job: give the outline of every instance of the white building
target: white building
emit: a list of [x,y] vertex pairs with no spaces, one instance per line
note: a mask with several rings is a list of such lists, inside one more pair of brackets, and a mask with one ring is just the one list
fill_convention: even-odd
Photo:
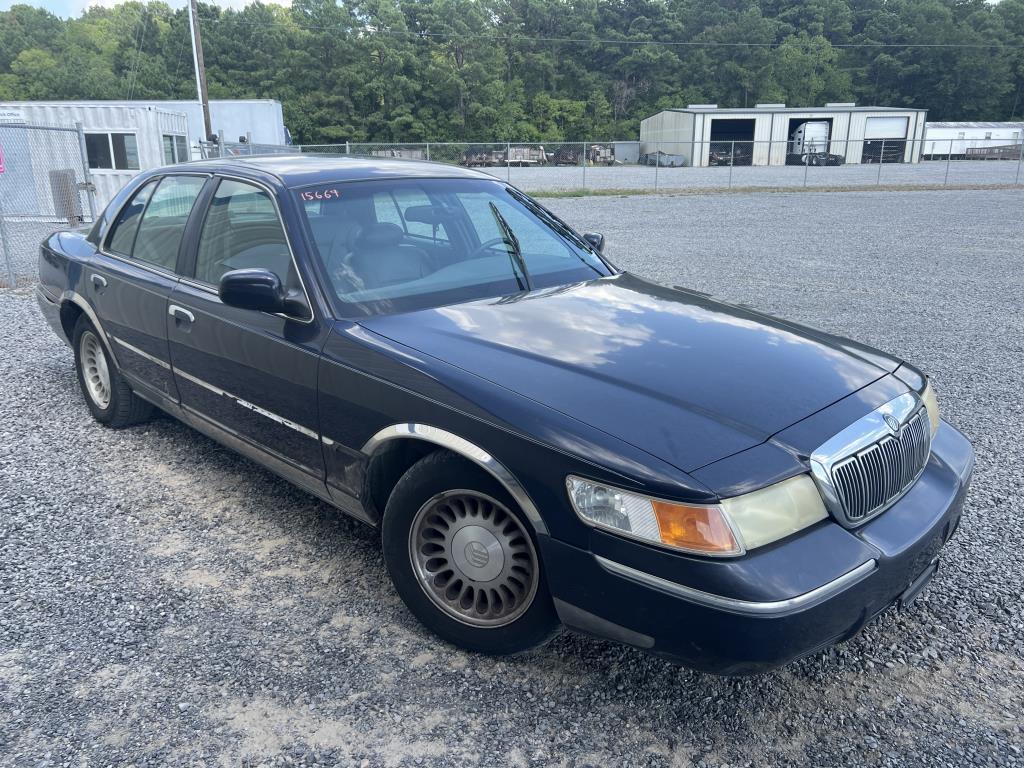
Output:
[[[925,131],[924,156],[928,159],[945,159],[951,155],[955,160],[971,156],[983,157],[1001,148],[1024,144],[1024,122],[927,122]],[[1018,148],[1015,156],[1019,157],[1020,149]]]
[[717,152],[735,152],[734,164],[771,165],[786,165],[793,134],[806,122],[826,123],[827,143],[819,150],[843,158],[845,163],[880,162],[916,162],[920,160],[927,110],[854,105],[850,103],[828,103],[822,108],[788,108],[783,104],[760,104],[748,109],[719,108],[716,104],[690,105],[686,108],[665,110],[643,120],[640,129],[640,152],[645,154],[660,151],[672,155],[682,155],[688,165],[705,166],[711,164]]
[[[99,101],[57,102],[0,102],[0,126],[13,124],[64,126],[82,125],[84,148],[91,179],[96,188],[95,203],[99,210],[138,172],[199,157],[198,143],[204,131],[201,105],[195,101]],[[285,144],[287,136],[280,102],[272,100],[210,101],[211,121],[214,134],[221,132],[228,143],[250,135],[254,144]],[[32,139],[19,141],[12,136],[0,137],[0,149],[10,173],[48,165],[47,135],[42,131],[21,132],[22,136],[29,135]],[[44,172],[28,172],[40,184],[47,184]]]

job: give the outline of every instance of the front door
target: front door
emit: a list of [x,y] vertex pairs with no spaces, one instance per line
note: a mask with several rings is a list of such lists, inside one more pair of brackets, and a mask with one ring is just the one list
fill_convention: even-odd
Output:
[[170,368],[166,323],[168,297],[178,280],[176,266],[187,220],[207,177],[191,175],[172,176],[151,180],[141,187],[119,213],[111,227],[96,258],[88,265],[83,276],[84,290],[111,343],[120,371],[135,385],[175,402],[178,398]]
[[268,190],[254,182],[221,178],[190,247],[191,266],[170,295],[167,318],[170,355],[182,406],[235,436],[267,452],[295,470],[294,481],[323,493],[324,466],[318,430],[317,379],[319,359],[327,325],[311,312],[306,318],[292,318],[228,306],[221,302],[217,289],[221,274],[237,268],[260,267],[272,270],[290,289],[305,292],[275,202]]

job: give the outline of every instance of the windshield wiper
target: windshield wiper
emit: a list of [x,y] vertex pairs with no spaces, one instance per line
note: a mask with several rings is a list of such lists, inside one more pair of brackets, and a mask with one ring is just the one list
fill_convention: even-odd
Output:
[[[519,242],[510,226],[498,209],[494,202],[490,202],[489,206],[496,223],[501,231],[508,248],[509,255],[517,282],[521,290],[532,291],[532,283]],[[525,288],[516,271],[517,265],[526,283]]]
[[[507,188],[507,193],[544,222],[552,229],[578,247],[595,254],[599,260],[603,261],[602,257],[594,251],[593,247],[577,235],[572,229],[555,217],[551,213],[520,193],[513,188]],[[571,248],[565,248],[583,264],[600,276],[605,276],[600,270]]]

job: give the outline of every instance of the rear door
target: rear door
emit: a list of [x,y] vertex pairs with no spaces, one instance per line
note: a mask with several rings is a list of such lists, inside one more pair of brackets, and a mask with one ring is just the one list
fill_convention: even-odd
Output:
[[220,177],[205,209],[190,228],[187,272],[171,293],[167,314],[170,355],[182,406],[219,427],[275,456],[295,469],[292,480],[323,493],[324,466],[318,430],[317,377],[320,353],[329,326],[311,311],[307,317],[295,318],[227,306],[220,301],[217,288],[221,275],[234,268],[261,267],[274,271],[288,288],[307,294],[271,189],[251,180]]
[[178,395],[170,369],[166,319],[168,297],[179,279],[176,270],[185,228],[194,205],[208,177],[200,175],[171,175],[149,181],[139,189],[120,211],[106,234],[98,257],[88,266],[84,275],[84,289],[112,344],[119,368],[133,384],[150,390],[156,394],[177,402]]

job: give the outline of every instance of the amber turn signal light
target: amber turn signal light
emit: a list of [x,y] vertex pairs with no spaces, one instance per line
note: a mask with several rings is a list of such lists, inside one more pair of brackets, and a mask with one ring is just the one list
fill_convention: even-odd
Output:
[[721,509],[715,506],[691,506],[651,500],[660,531],[661,539],[663,543],[692,551],[710,554],[731,555],[741,553],[742,549]]

